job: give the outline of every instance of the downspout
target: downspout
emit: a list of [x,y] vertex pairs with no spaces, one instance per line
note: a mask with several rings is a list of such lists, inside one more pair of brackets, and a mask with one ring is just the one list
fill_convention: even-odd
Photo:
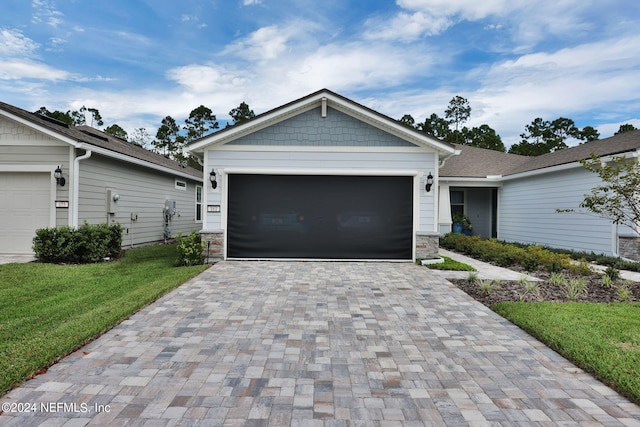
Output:
[[73,189],[73,194],[72,217],[72,227],[78,227],[79,205],[79,181],[80,169],[79,165],[80,161],[90,158],[92,154],[92,150],[86,150],[85,154],[74,159],[74,166]]

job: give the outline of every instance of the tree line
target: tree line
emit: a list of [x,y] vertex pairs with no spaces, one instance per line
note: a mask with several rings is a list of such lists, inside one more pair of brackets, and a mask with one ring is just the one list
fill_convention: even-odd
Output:
[[[169,115],[163,118],[153,138],[145,128],[135,128],[130,135],[120,126],[114,123],[104,128],[104,132],[129,142],[151,150],[170,158],[197,168],[202,168],[194,159],[185,154],[185,146],[191,142],[214,132],[220,128],[216,116],[210,108],[201,105],[192,110],[182,125]],[[499,134],[487,124],[469,128],[463,125],[470,119],[472,110],[468,100],[461,96],[454,96],[445,110],[443,118],[434,112],[422,122],[417,122],[410,114],[406,114],[397,121],[403,124],[447,142],[506,152],[506,149]],[[588,125],[580,130],[572,119],[561,117],[551,121],[538,117],[525,127],[525,131],[520,135],[521,141],[511,146],[508,153],[530,156],[535,156],[560,150],[568,147],[567,142],[570,138],[585,142],[593,141],[599,139],[599,131]],[[42,106],[36,113],[47,116],[72,126],[88,125],[94,127],[100,127],[105,124],[98,109],[82,106],[79,110],[51,111]],[[255,117],[255,112],[243,101],[239,106],[228,112],[233,123],[227,123],[227,127],[235,125]],[[629,123],[621,125],[616,134],[636,130],[635,126]]]
[[[425,133],[448,142],[505,152],[507,152],[501,138],[492,127],[486,124],[471,128],[463,126],[469,119],[471,115],[471,108],[468,100],[460,96],[454,96],[444,112],[444,118],[434,112],[422,122],[416,122],[412,115],[406,114],[397,121]],[[525,131],[520,134],[521,141],[511,146],[508,153],[530,156],[536,156],[568,148],[567,141],[572,138],[584,142],[597,140],[600,136],[598,131],[591,126],[586,126],[582,129],[578,128],[572,119],[561,117],[554,120],[548,120],[538,117],[525,127]],[[636,130],[632,124],[623,124],[615,134]]]
[[[201,167],[196,160],[186,154],[184,149],[186,145],[215,131],[219,126],[216,116],[210,108],[201,105],[192,110],[182,126],[170,115],[163,118],[153,139],[146,128],[137,128],[129,135],[122,127],[115,123],[104,128],[104,132],[131,143],[153,151],[184,164],[201,169]],[[71,126],[78,126],[87,125],[93,127],[100,127],[105,124],[98,109],[82,106],[79,110],[49,111],[46,107],[42,107],[35,113],[52,118]],[[243,101],[239,106],[228,112],[234,122],[227,123],[227,127],[238,124],[255,117],[255,112]]]

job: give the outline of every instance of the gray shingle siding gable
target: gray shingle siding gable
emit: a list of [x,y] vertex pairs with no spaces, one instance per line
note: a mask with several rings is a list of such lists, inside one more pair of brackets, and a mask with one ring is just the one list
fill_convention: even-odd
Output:
[[325,146],[343,147],[347,146],[394,147],[416,147],[413,144],[354,118],[337,110],[329,108],[327,117],[321,117],[321,108],[316,108],[291,118],[283,121],[251,134],[230,142],[226,145],[258,145],[267,146],[271,145],[284,146]]

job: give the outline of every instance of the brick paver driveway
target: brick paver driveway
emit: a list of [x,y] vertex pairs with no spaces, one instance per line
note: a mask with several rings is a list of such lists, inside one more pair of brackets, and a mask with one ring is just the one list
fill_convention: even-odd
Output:
[[64,425],[107,424],[112,426],[163,425],[331,426],[514,425],[640,425],[640,409],[425,268],[404,263],[221,262],[21,387],[0,398],[0,402],[17,404],[0,416],[0,425]]

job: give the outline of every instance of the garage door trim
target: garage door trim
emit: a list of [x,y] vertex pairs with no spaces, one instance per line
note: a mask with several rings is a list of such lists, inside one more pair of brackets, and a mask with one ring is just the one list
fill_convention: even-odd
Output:
[[[419,201],[420,193],[420,183],[425,172],[416,170],[364,169],[318,169],[254,168],[215,168],[220,180],[223,184],[219,186],[217,191],[222,190],[221,203],[225,209],[221,209],[221,227],[224,231],[223,254],[224,259],[243,260],[293,261],[309,261],[309,258],[228,258],[227,250],[228,246],[228,175],[240,174],[263,175],[276,175],[299,176],[303,175],[316,176],[328,175],[343,176],[398,176],[413,177],[413,214],[411,258],[406,260],[391,259],[387,260],[375,259],[348,259],[348,261],[367,261],[378,262],[382,261],[399,262],[413,262],[416,255],[416,232],[419,223],[420,205]],[[313,261],[340,261],[340,259],[321,259],[313,258]]]

